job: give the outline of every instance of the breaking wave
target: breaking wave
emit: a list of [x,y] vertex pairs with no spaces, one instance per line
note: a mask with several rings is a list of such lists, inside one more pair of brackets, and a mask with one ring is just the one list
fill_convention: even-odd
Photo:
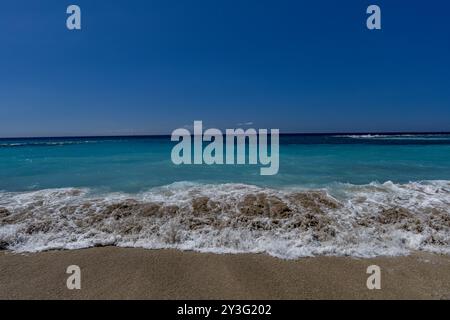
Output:
[[12,142],[0,143],[0,147],[6,148],[15,147],[30,147],[30,146],[34,147],[45,146],[43,147],[54,146],[58,146],[75,145],[82,144],[95,143],[98,141],[89,140],[85,140],[87,141],[38,141],[16,142]]
[[429,141],[438,140],[436,141],[445,140],[450,140],[450,134],[362,134],[358,135],[339,135],[334,137],[338,137],[356,139],[363,139],[384,140],[422,140]]
[[382,255],[404,255],[413,250],[450,254],[450,181],[430,181],[397,184],[390,182],[364,185],[336,184],[324,189],[311,190],[299,189],[273,189],[241,184],[209,184],[177,183],[136,194],[114,193],[100,194],[88,189],[52,189],[22,193],[0,192],[0,249],[22,252],[35,252],[52,249],[73,249],[109,245],[158,249],[165,248],[220,253],[266,253],[277,257],[291,259],[307,256],[324,255],[348,255],[358,257],[370,257]]

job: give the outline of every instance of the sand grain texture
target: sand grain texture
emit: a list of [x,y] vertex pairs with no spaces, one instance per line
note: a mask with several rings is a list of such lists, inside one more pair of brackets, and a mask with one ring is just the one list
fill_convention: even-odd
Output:
[[[346,257],[325,257],[305,258],[297,260],[284,260],[258,254],[221,255],[171,250],[148,250],[132,248],[105,247],[68,251],[51,251],[25,255],[4,251],[0,253],[0,299],[7,299],[450,299],[450,256],[418,253],[405,257],[384,257],[372,259],[357,259]],[[74,264],[80,266],[82,271],[82,290],[67,290],[66,285],[66,267]],[[379,265],[382,270],[382,290],[368,290],[366,286],[366,268],[373,264]]]

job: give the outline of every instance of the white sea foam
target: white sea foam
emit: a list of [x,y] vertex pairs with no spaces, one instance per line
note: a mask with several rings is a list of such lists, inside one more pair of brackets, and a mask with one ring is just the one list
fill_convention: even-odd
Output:
[[97,143],[97,141],[91,140],[84,140],[86,141],[78,140],[70,140],[68,141],[36,141],[16,142],[12,142],[0,143],[0,147],[26,147],[33,146],[31,147],[40,146],[58,146],[73,145],[84,144]]
[[389,182],[364,185],[336,184],[324,190],[271,189],[242,184],[209,185],[189,183],[179,183],[157,188],[138,194],[112,193],[99,195],[88,189],[54,189],[20,193],[0,192],[0,248],[21,252],[34,252],[52,249],[73,249],[104,245],[150,248],[172,248],[205,252],[226,253],[256,252],[265,253],[282,258],[294,258],[319,255],[349,255],[359,257],[370,257],[382,255],[403,255],[415,250],[450,254],[450,181],[430,181],[399,184]]
[[339,135],[335,137],[341,137],[355,139],[363,139],[386,140],[424,140],[428,141],[441,140],[450,140],[450,134],[362,134],[358,135],[357,133],[353,135]]

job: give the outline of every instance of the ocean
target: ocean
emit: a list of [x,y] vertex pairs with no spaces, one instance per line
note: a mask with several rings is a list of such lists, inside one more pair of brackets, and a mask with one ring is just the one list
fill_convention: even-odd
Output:
[[370,135],[280,135],[279,173],[273,176],[260,176],[258,165],[173,165],[170,156],[173,145],[169,136],[0,139],[0,248],[20,252],[33,252],[54,249],[73,249],[109,245],[155,249],[166,248],[221,253],[257,252],[288,259],[320,255],[371,257],[383,255],[404,255],[416,250],[450,254],[450,134],[374,134]]

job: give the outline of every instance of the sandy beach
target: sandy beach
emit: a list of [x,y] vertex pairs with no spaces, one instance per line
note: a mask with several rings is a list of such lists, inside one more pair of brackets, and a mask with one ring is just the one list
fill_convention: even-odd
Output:
[[[6,251],[0,252],[0,299],[450,299],[450,256],[425,253],[417,253],[403,257],[383,257],[372,259],[358,259],[347,257],[318,257],[293,260],[284,260],[260,254],[221,255],[171,250],[148,250],[132,248],[99,247],[89,249],[65,251],[51,251],[32,254],[18,254]],[[78,265],[81,269],[81,290],[68,290],[66,286],[66,268],[70,265]],[[373,263],[381,267],[381,290],[368,290],[366,286],[367,275],[366,268]]]

